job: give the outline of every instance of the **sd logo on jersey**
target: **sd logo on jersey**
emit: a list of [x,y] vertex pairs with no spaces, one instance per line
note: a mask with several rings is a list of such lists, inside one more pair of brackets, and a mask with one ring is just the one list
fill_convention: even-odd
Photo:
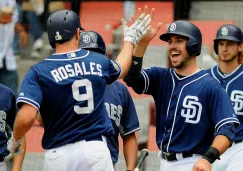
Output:
[[242,112],[243,106],[243,91],[235,90],[233,91],[232,92],[230,98],[232,102],[233,108],[234,106],[235,114],[238,115],[243,115],[243,110]]
[[191,96],[189,95],[185,97],[183,101],[183,107],[187,109],[182,109],[181,112],[181,116],[186,118],[185,122],[195,124],[197,124],[200,120],[201,115],[202,111],[202,105],[199,101],[198,103],[198,97],[196,96]]

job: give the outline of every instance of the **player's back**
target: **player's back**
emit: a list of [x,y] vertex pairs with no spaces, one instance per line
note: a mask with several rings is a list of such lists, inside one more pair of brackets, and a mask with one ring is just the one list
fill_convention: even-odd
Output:
[[[110,120],[107,115],[104,105],[103,97],[106,84],[111,82],[112,75],[108,72],[111,64],[106,56],[84,50],[77,50],[77,51],[64,54],[54,54],[31,68],[28,74],[35,78],[38,85],[33,81],[33,90],[36,97],[31,97],[34,95],[26,95],[25,84],[25,79],[23,82],[20,91],[18,102],[25,99],[30,96],[32,100],[35,99],[36,104],[36,108],[40,108],[40,110],[45,130],[42,143],[45,149],[53,148],[78,141],[93,138],[102,135],[111,135],[113,132],[112,126]],[[113,75],[114,77],[118,77],[117,75]]]
[[15,96],[13,91],[7,87],[1,84],[0,85],[0,125],[1,123],[0,132],[0,157],[3,157],[8,155],[9,153],[6,149],[8,138],[10,138],[11,137],[7,137],[6,131],[10,131],[6,129],[8,129],[11,128],[12,130],[14,121],[16,114],[16,109],[15,105],[16,101]]
[[104,98],[106,108],[108,115],[111,119],[115,134],[112,136],[107,138],[107,143],[109,150],[110,150],[113,163],[115,163],[118,161],[119,149],[119,143],[118,139],[119,135],[119,133],[122,138],[125,136],[140,130],[138,119],[134,104],[132,99],[125,85],[118,81],[116,81],[112,84],[107,86],[106,87]]

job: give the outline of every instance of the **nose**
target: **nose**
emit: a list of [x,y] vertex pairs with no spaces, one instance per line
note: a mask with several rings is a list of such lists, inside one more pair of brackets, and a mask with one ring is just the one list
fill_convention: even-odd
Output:
[[169,49],[177,48],[176,47],[176,43],[172,41],[172,42],[169,43]]
[[224,44],[220,46],[222,46],[221,49],[222,47],[222,51],[227,51],[227,46]]

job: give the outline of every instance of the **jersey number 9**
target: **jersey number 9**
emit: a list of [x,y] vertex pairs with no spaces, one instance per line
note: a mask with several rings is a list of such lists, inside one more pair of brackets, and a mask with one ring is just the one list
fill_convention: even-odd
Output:
[[[74,107],[74,111],[78,114],[88,114],[92,112],[94,108],[93,96],[92,83],[87,79],[83,79],[81,80],[77,80],[73,82],[72,87],[73,98],[78,102],[87,100],[87,107],[80,107],[79,105],[75,105]],[[86,93],[84,94],[80,94],[79,89],[81,87],[85,87],[86,91]]]

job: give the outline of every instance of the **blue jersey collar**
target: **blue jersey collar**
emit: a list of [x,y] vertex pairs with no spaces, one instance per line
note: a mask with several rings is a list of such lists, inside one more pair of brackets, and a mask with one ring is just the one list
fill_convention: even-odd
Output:
[[70,51],[65,53],[55,53],[45,59],[46,60],[56,61],[71,60],[82,58],[84,58],[88,56],[89,55],[89,51],[82,49],[78,49],[74,51]]
[[225,76],[222,74],[219,68],[219,66],[218,64],[215,68],[218,74],[221,78],[227,78],[235,75],[239,75],[237,74],[242,71],[243,67],[241,64],[234,70],[234,71],[229,74],[228,74]]

